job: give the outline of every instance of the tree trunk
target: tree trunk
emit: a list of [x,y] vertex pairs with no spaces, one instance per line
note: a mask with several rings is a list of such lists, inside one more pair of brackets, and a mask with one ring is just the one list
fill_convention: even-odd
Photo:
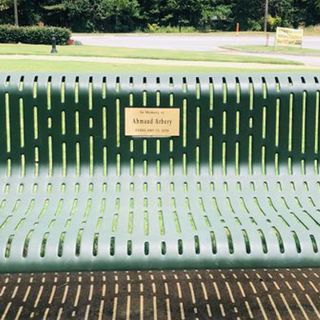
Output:
[[18,16],[18,7],[17,0],[14,0],[14,18],[15,26],[18,26],[19,25]]

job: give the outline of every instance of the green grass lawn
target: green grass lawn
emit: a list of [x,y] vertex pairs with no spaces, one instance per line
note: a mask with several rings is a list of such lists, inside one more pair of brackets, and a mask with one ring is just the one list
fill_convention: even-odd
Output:
[[[0,60],[0,72],[52,72],[75,73],[92,73],[96,72],[109,73],[154,73],[158,74],[165,73],[178,73],[182,74],[193,73],[249,73],[275,72],[279,73],[279,69],[275,67],[271,69],[259,69],[237,68],[225,66],[221,67],[214,67],[180,66],[149,65],[139,64],[120,64],[104,63],[88,62],[50,61],[15,60],[6,59],[4,60]],[[312,69],[304,68],[293,69],[288,66],[288,69],[281,70],[280,72],[306,72]],[[311,70],[314,72],[317,70],[313,69]]]
[[314,56],[320,55],[320,50],[305,48],[294,47],[282,46],[275,47],[273,46],[252,46],[247,45],[243,46],[225,46],[225,48],[227,48],[243,52],[265,53],[277,53],[295,55],[316,55]]
[[[108,63],[86,62],[53,61],[43,61],[21,60],[9,60],[0,60],[0,72],[45,72],[86,73],[96,72],[113,73],[121,72],[122,73],[153,72],[157,73],[176,72],[181,72],[186,71],[186,66],[172,66],[133,64],[116,64]],[[210,71],[210,68],[200,67],[188,67],[188,71],[193,72],[206,72]]]
[[[64,56],[100,57],[126,58],[147,59],[183,60],[198,61],[231,62],[251,63],[284,64],[298,65],[301,63],[275,58],[255,57],[238,55],[220,54],[202,51],[197,51],[193,52],[189,51],[184,51],[152,49],[121,48],[117,47],[84,46],[59,46],[57,55]],[[10,55],[14,54],[27,55],[50,55],[51,46],[41,45],[9,44],[0,44],[0,54],[6,54]]]

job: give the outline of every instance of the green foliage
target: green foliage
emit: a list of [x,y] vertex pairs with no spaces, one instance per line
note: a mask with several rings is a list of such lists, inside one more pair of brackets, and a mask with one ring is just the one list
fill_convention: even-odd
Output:
[[4,11],[10,8],[11,7],[13,2],[9,0],[0,0],[0,12],[3,11]]
[[270,16],[274,17],[275,20],[273,24],[273,28],[277,26],[285,27],[289,27],[292,26],[294,9],[294,0],[280,0],[282,1],[274,0],[268,0],[270,1],[269,6],[269,12]]
[[232,6],[233,5],[216,2],[214,7],[210,7],[212,6],[206,6],[205,10],[202,13],[201,24],[202,22],[203,28],[204,29],[208,29],[229,30],[231,29],[233,19],[232,18]]
[[[235,22],[239,22],[241,30],[248,30],[259,31],[263,29],[265,9],[265,0],[238,0],[233,9],[234,18]],[[269,10],[268,26],[270,31],[274,31],[277,26],[287,27],[291,27],[293,25],[294,17],[294,0],[269,0],[269,4],[268,8]]]
[[121,32],[130,31],[134,30],[140,17],[139,4],[136,0],[102,0],[98,1],[92,0],[64,0],[64,6],[67,12],[72,29],[76,31],[98,31]]
[[51,44],[53,35],[55,36],[57,44],[65,44],[71,35],[71,31],[65,28],[51,27],[35,27],[37,26],[29,27],[18,27],[10,25],[0,25],[0,43],[17,43],[42,44]]
[[267,20],[268,26],[268,30],[273,31],[275,31],[277,27],[281,26],[282,24],[282,18],[278,16],[274,17],[273,17],[270,15],[269,15]]
[[135,22],[139,19],[140,15],[140,11],[139,4],[136,0],[101,0],[100,4],[99,4],[96,16],[102,23],[102,27],[105,31],[122,32],[130,31],[134,30],[135,26]]
[[320,20],[320,7],[319,5],[320,1],[318,0],[294,0],[293,14],[293,18],[292,24],[296,27],[300,25],[304,25],[306,26],[319,24]]
[[[240,23],[240,30],[263,30],[264,19],[265,0],[18,0],[20,25],[34,25],[40,23],[53,26],[62,26],[70,28],[76,32],[127,32],[137,30],[144,30],[152,32],[160,32],[160,30],[171,30],[182,31],[186,28],[201,30],[235,30],[236,23]],[[320,0],[269,0],[269,20],[268,24],[269,30],[274,30],[277,26],[294,27],[320,24]],[[13,24],[13,0],[0,0],[0,24]]]
[[264,13],[264,6],[265,2],[260,0],[240,0],[235,3],[233,9],[234,19],[235,23],[240,23],[240,30],[249,30],[260,31],[262,28]]
[[68,23],[70,27],[71,27],[73,31],[94,31],[95,29],[94,24],[95,26],[95,11],[93,5],[95,1],[89,0],[64,0],[64,4],[68,19]]
[[146,29],[145,30],[146,32],[153,33],[176,33],[180,32],[185,33],[193,33],[197,31],[196,28],[192,27],[181,27],[163,26],[159,26],[158,24],[154,23],[152,24],[148,24]]
[[167,6],[166,4],[167,0],[139,0],[140,10],[140,21],[143,26],[147,26],[147,24],[151,24],[155,23],[159,25],[165,25],[164,20],[167,13]]
[[149,24],[148,22],[146,31],[151,33],[155,33],[159,31],[158,30],[160,29],[160,26],[157,24],[155,23]]
[[167,23],[172,26],[178,26],[180,29],[182,26],[186,26],[190,25],[199,27],[203,12],[205,8],[206,0],[168,0],[167,7],[168,13],[166,17]]

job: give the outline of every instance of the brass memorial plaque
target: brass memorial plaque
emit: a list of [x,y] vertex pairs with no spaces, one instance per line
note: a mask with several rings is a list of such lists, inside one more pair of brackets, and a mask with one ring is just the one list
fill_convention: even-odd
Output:
[[125,107],[125,136],[156,137],[180,136],[180,108],[139,108]]

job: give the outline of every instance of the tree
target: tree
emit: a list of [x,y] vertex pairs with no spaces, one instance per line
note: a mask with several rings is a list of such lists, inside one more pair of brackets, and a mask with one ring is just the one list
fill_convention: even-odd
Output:
[[70,27],[75,31],[95,31],[94,22],[92,21],[95,16],[95,1],[91,0],[64,0],[63,3],[65,7],[67,16],[67,22]]
[[[241,30],[262,30],[263,24],[265,0],[0,0],[0,24],[15,23],[14,4],[18,5],[19,25],[33,25],[43,22],[47,25],[62,26],[70,27],[74,31],[130,31],[138,29],[143,29],[149,24],[155,24],[159,26],[168,26],[177,27],[190,26],[202,30],[216,29],[225,30],[235,29],[235,25],[239,21]],[[269,27],[284,26],[315,25],[320,23],[320,0],[269,0]]]
[[140,16],[140,11],[139,4],[137,0],[101,0],[100,4],[99,4],[96,16],[102,23],[102,26],[105,31],[121,32],[126,31],[130,31],[134,30],[136,23]]
[[9,9],[12,3],[12,1],[8,0],[0,0],[0,11],[4,11]]
[[67,12],[69,22],[72,29],[76,31],[109,31],[113,32],[132,31],[138,23],[139,17],[139,4],[137,0],[81,0],[64,0],[64,5]]
[[257,0],[239,0],[234,3],[233,11],[234,17],[234,23],[240,23],[241,30],[253,30],[258,31],[262,30],[262,21],[263,23],[265,1]]
[[276,19],[281,20],[280,25],[285,27],[289,27],[292,26],[294,9],[293,11],[294,0],[280,0],[282,1],[274,0],[269,0],[269,14]]
[[19,23],[22,25],[33,25],[38,23],[41,19],[43,13],[41,7],[45,3],[51,0],[0,0],[0,23],[13,23],[17,24],[18,20],[18,14],[19,16]]
[[232,4],[227,1],[222,0],[215,0],[214,2],[208,1],[210,2],[206,3],[202,11],[202,14],[200,22],[204,30],[208,28],[228,30],[233,27],[231,26],[232,22]]
[[167,5],[168,14],[167,15],[167,22],[173,26],[177,26],[181,29],[182,26],[193,26],[197,27],[200,26],[203,13],[206,7],[207,0],[168,0]]
[[17,26],[19,25],[18,8],[18,0],[0,0],[0,12],[3,11],[4,11],[6,15],[6,11],[12,10],[13,16],[13,20],[15,25]]
[[294,5],[293,3],[294,8],[293,19],[293,24],[296,28],[299,25],[307,25],[305,26],[319,24],[320,18],[320,1],[318,0],[294,0]]
[[54,0],[48,0],[46,1],[41,6],[41,18],[43,22],[47,25],[58,26],[66,26],[68,25],[67,20],[67,16],[65,4],[64,5],[63,0],[58,1]]
[[142,24],[143,27],[146,27],[148,23],[149,24],[156,24],[160,25],[164,24],[164,17],[166,16],[167,8],[167,0],[139,0],[140,8],[140,20]]
[[14,0],[14,15],[15,25],[17,26],[19,25],[18,10],[18,5],[17,0]]

